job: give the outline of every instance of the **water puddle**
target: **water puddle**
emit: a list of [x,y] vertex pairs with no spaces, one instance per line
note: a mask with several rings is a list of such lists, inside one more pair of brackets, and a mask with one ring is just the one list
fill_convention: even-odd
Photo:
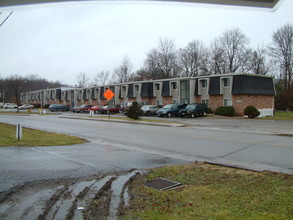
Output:
[[103,219],[117,219],[120,214],[120,209],[128,205],[129,203],[128,183],[139,171],[129,171],[128,173],[124,173],[99,177],[85,178],[81,179],[69,180],[48,181],[40,183],[33,183],[19,190],[7,197],[5,199],[0,205],[0,219],[6,220],[15,219],[22,219],[26,220],[37,219],[70,219],[74,220],[87,219],[99,219],[99,217]]

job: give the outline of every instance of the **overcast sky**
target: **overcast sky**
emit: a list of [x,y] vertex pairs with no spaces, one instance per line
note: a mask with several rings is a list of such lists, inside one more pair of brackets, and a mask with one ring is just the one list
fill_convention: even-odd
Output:
[[0,76],[5,78],[13,73],[25,76],[29,74],[36,74],[51,81],[59,80],[60,82],[72,85],[76,84],[76,76],[81,72],[85,73],[93,80],[96,74],[101,71],[113,71],[121,62],[123,56],[128,56],[134,67],[134,71],[142,66],[146,57],[146,53],[157,46],[160,37],[175,41],[176,48],[184,47],[193,40],[202,40],[207,46],[214,39],[222,34],[225,30],[237,27],[249,38],[251,47],[257,47],[257,45],[268,45],[271,41],[272,33],[287,23],[293,23],[293,0],[283,0],[276,10],[244,8],[229,6],[211,6],[202,4],[134,1],[80,2],[19,7],[11,9],[5,8],[0,8],[0,24],[13,9],[14,12],[4,25],[0,27]]

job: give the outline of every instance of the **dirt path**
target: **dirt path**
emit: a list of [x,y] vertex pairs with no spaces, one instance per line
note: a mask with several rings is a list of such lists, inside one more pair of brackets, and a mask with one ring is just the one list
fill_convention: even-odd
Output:
[[57,180],[36,182],[28,184],[10,191],[5,197],[0,204],[0,219],[6,220],[15,219],[31,220],[36,219],[40,220],[47,219],[64,219],[68,220],[93,219],[117,219],[123,209],[128,203],[128,183],[141,171],[128,171],[130,172],[101,176],[93,176],[86,178]]

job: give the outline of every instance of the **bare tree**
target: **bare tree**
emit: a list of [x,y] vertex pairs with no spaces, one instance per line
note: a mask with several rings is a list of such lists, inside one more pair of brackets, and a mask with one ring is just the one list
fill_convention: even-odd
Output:
[[272,44],[269,48],[270,53],[278,63],[280,65],[282,73],[282,77],[281,77],[284,81],[284,89],[286,90],[290,90],[293,86],[292,78],[293,72],[293,25],[289,24],[286,24],[275,32],[273,33],[272,40],[273,40]]
[[108,81],[109,80],[110,72],[108,71],[102,71],[98,73],[97,73],[95,77],[94,82],[93,84],[96,85],[105,85]]
[[179,75],[178,72],[179,66],[177,62],[176,51],[174,41],[169,40],[160,38],[159,43],[158,50],[157,48],[158,58],[158,66],[162,75],[160,78],[170,78],[175,77]]
[[161,72],[161,70],[159,64],[159,55],[157,50],[156,49],[152,49],[148,54],[147,52],[147,57],[145,61],[144,66],[146,78],[155,80],[156,79],[160,78]]
[[[11,98],[11,99],[15,101],[17,104],[18,106],[20,103],[20,93],[25,92],[28,85],[27,79],[24,78],[17,74],[15,74],[6,79],[4,84],[6,84],[6,93],[7,91]],[[7,93],[6,94],[7,96]]]
[[250,72],[254,74],[262,75],[266,75],[269,71],[269,65],[267,59],[267,53],[266,49],[262,47],[258,47],[256,50],[252,50],[250,53],[249,59],[245,66],[247,67],[242,71],[245,72]]
[[89,78],[88,78],[86,73],[81,72],[81,73],[76,76],[76,78],[78,85],[79,88],[83,88],[86,87],[89,81]]
[[120,66],[115,69],[114,70],[113,77],[115,82],[120,83],[128,82],[130,77],[133,65],[131,64],[130,59],[126,56],[125,55],[122,59],[122,62]]
[[224,50],[219,39],[215,39],[211,44],[209,54],[210,59],[209,60],[209,70],[211,74],[223,74],[227,72],[227,60],[225,59],[225,55]]
[[206,70],[207,60],[207,50],[203,43],[199,41],[192,41],[184,48],[180,48],[178,51],[178,58],[183,70],[184,70],[182,75],[188,77],[198,76],[204,74]]
[[160,38],[158,48],[155,48],[151,50],[150,51],[147,55],[147,57],[145,61],[145,66],[144,68],[149,75],[149,78],[154,79],[159,79],[170,78],[179,76],[180,67],[177,60],[177,55],[174,42],[170,40]]
[[237,27],[232,29],[224,32],[222,36],[213,42],[211,48],[211,69],[214,73],[218,74],[222,74],[228,72],[234,73],[238,71],[247,62],[249,58],[248,39]]

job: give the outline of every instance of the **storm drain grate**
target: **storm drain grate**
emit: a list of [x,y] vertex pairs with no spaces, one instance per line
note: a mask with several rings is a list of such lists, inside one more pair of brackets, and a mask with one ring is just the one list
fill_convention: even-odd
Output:
[[146,186],[159,190],[164,190],[180,186],[181,185],[183,184],[176,182],[162,178],[158,178],[156,179],[155,179],[151,181],[145,183]]

